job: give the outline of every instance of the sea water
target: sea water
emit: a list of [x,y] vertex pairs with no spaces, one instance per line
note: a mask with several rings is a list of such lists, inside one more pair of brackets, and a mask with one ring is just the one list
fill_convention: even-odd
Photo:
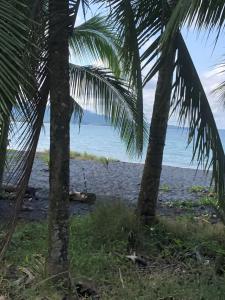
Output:
[[[99,156],[103,156],[126,162],[139,163],[144,163],[147,145],[145,148],[142,157],[132,156],[127,153],[125,143],[121,142],[120,136],[111,126],[93,125],[91,124],[87,125],[83,125],[79,128],[78,124],[71,123],[71,150],[73,151],[90,153]],[[192,144],[187,148],[187,138],[188,130],[179,128],[174,126],[169,126],[168,129],[163,160],[163,164],[171,166],[191,168],[196,168],[197,162],[195,161],[191,163],[192,157]],[[40,137],[37,150],[40,151],[48,150],[50,143],[50,124],[45,122]],[[220,135],[225,149],[225,130],[220,130]],[[16,136],[11,141],[9,147],[15,149],[17,148],[16,141]]]

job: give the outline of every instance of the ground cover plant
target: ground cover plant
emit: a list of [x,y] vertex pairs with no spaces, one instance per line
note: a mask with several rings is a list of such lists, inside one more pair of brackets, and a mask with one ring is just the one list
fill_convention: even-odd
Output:
[[[103,163],[112,162],[119,161],[110,157],[100,156],[88,153],[89,152],[84,152],[70,151],[70,159],[85,160],[91,160]],[[36,155],[37,158],[42,160],[47,163],[49,163],[49,151],[45,150],[47,151],[38,152]]]
[[[135,215],[135,210],[118,203],[111,205],[100,205],[96,211],[84,217],[73,217],[70,221],[70,246],[71,276],[76,284],[76,295],[80,293],[79,284],[83,286],[84,295],[80,295],[80,299],[84,299],[86,290],[86,299],[147,299],[222,299],[225,292],[224,278],[225,256],[225,229],[221,223],[212,224],[201,218],[188,217],[166,218],[160,217],[155,225],[149,226],[140,225]],[[24,299],[61,299],[56,285],[52,285],[51,280],[45,274],[45,258],[47,254],[47,223],[20,223],[17,230],[1,270],[0,281],[0,290],[5,299],[13,299],[17,300]]]

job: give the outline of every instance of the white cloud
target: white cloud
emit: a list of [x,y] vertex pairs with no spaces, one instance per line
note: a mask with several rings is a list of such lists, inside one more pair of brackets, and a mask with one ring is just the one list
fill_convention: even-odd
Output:
[[218,127],[224,129],[225,127],[225,110],[222,103],[218,100],[218,95],[214,93],[213,92],[218,85],[223,81],[223,75],[220,71],[222,70],[217,68],[217,69],[203,73],[201,76],[202,83],[208,98],[209,102],[211,108],[216,122]]
[[[219,84],[222,80],[222,74],[218,72],[221,70],[216,69],[218,70],[214,70],[206,72],[200,75],[201,80],[209,101],[210,106],[212,110],[215,120],[217,124],[218,128],[222,128],[225,129],[225,110],[222,104],[218,99],[218,97],[213,91]],[[144,109],[147,120],[150,121],[152,113],[155,94],[155,92],[157,77],[155,76],[152,81],[149,82],[144,89]],[[177,123],[177,119],[176,115],[172,115],[169,121],[170,126],[171,125],[176,125]]]

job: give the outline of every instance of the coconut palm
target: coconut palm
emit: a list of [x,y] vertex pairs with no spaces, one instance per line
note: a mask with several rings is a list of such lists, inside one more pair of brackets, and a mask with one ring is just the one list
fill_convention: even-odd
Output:
[[50,98],[50,110],[51,114],[50,125],[50,175],[49,182],[50,186],[49,201],[49,219],[48,223],[49,235],[47,270],[48,274],[53,276],[58,275],[61,281],[67,286],[69,282],[69,268],[68,253],[69,231],[69,153],[70,149],[69,145],[70,141],[70,97],[69,74],[69,23],[64,21],[70,18],[69,9],[69,2],[66,0],[49,0],[49,62],[50,78],[49,82]]
[[[127,83],[125,79],[119,79],[120,71],[120,63],[117,56],[117,51],[118,45],[115,38],[115,33],[102,17],[93,17],[92,19],[74,29],[69,29],[69,42],[72,50],[77,58],[85,60],[88,57],[103,61],[107,67],[104,68],[69,64],[70,86],[70,95],[69,116],[71,116],[71,109],[81,116],[83,110],[74,99],[81,98],[86,101],[93,102],[97,112],[103,113],[106,117],[119,132],[122,139],[126,142],[128,152],[136,149],[140,152],[143,138],[143,134],[137,137],[138,119],[139,115],[136,112],[136,98],[130,87]],[[40,70],[40,78],[38,82],[39,88],[39,93],[35,100],[37,113],[31,117],[33,123],[28,125],[22,136],[21,150],[16,153],[14,158],[9,163],[9,169],[13,171],[9,173],[11,182],[17,183],[18,189],[16,211],[20,208],[24,192],[27,185],[31,171],[38,140],[48,99],[50,84],[48,69],[50,69],[48,59],[42,59],[36,66],[38,74]],[[8,242],[10,241],[13,230],[10,230],[5,240],[2,255],[4,254]],[[74,20],[76,17],[77,6],[74,4],[74,9],[70,11]],[[12,223],[13,227],[15,226],[16,214],[15,212]],[[46,58],[48,50],[42,51],[44,58]],[[37,13],[40,14],[40,9],[37,9]],[[52,207],[51,212],[55,217]],[[50,272],[54,268],[49,267]],[[53,245],[50,249],[55,249]],[[46,47],[47,42],[43,44]],[[17,163],[15,167],[15,159]],[[50,228],[54,227],[53,224]]]
[[29,47],[31,47],[27,38],[27,33],[29,33],[31,24],[27,16],[27,8],[24,1],[11,1],[1,0],[0,5],[0,70],[0,138],[1,155],[0,164],[0,189],[1,191],[1,186],[4,164],[6,153],[7,135],[9,124],[8,119],[12,106],[17,106],[27,116],[28,107],[23,93],[28,93],[28,88],[31,79],[28,69],[28,64],[24,71],[25,62],[24,57]]
[[[219,37],[223,32],[225,21],[225,17],[223,13],[222,13],[225,9],[225,2],[216,0],[217,1],[205,0],[207,1],[195,0],[191,0],[187,1],[183,0],[176,1],[176,6],[172,13],[168,26],[164,34],[163,38],[163,42],[164,46],[168,45],[170,37],[174,35],[174,32],[183,26],[191,26],[197,30],[201,30],[208,31],[209,35],[213,32],[216,32],[217,34],[215,42],[215,47]],[[215,181],[215,186],[218,193],[219,194],[218,209],[222,216],[224,220],[225,207],[224,196],[224,182],[225,178],[224,165],[225,162],[218,157],[215,157],[214,162],[216,165],[212,168],[218,170],[218,175],[214,177]],[[215,91],[217,92],[220,99],[224,101],[224,96],[225,84],[221,83]],[[207,152],[209,148],[202,143],[202,147],[205,154]],[[220,64],[221,75],[223,72],[224,64]],[[223,151],[222,150],[222,145],[220,145],[220,153],[216,156],[221,156]],[[214,134],[216,139],[219,141],[219,136],[215,132],[210,134]],[[215,143],[214,145],[211,147],[215,147]]]
[[[160,42],[172,13],[174,1],[148,0],[134,1],[124,0],[104,1],[109,4],[112,12],[111,14],[120,30],[122,38],[126,38],[126,34],[130,32],[130,27],[126,24],[134,24],[132,31],[136,31],[139,52],[144,47],[146,48],[141,56],[142,68],[149,70],[143,81],[143,85],[149,82],[156,73],[159,72],[155,99],[150,129],[150,133],[147,154],[138,202],[138,212],[142,219],[146,222],[150,221],[155,216],[162,162],[163,153],[170,107],[172,106],[172,112],[177,112],[179,116],[179,121],[184,125],[189,125],[189,143],[193,142],[193,155],[206,170],[212,165],[213,169],[213,177],[220,197],[224,197],[224,152],[212,113],[205,93],[187,48],[178,28],[174,30],[172,35],[168,39],[167,47],[162,47]],[[134,44],[129,43],[127,39],[124,47],[134,53]],[[133,14],[127,12],[132,10]]]

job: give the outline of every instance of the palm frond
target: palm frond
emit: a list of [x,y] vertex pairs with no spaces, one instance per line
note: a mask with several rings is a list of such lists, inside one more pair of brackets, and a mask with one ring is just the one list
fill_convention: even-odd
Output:
[[192,26],[199,30],[201,29],[206,30],[210,33],[212,31],[217,31],[217,37],[215,41],[216,43],[220,34],[224,30],[225,22],[225,2],[220,0],[178,0],[175,8],[170,18],[164,37],[164,41],[165,45],[169,44],[170,37],[180,28],[184,25]]
[[[109,17],[113,22],[120,38],[121,42],[121,48],[120,55],[124,73],[127,77],[131,87],[136,91],[136,106],[139,122],[143,124],[143,97],[142,74],[141,69],[140,46],[138,32],[137,3],[131,0],[108,0],[106,2],[108,6],[110,11],[110,15]],[[143,140],[141,143],[141,137],[143,130],[139,131],[138,127],[137,130],[136,135],[140,135],[140,147],[143,147]]]
[[119,44],[118,37],[115,31],[105,17],[97,15],[88,20],[84,23],[79,26],[75,27],[69,39],[70,47],[76,58],[81,59],[85,65],[88,59],[94,60],[98,62],[100,61],[114,72],[118,76],[120,76],[121,70],[118,54],[119,48]]
[[198,162],[202,165],[205,170],[208,170],[212,166],[213,177],[216,189],[219,195],[220,203],[221,207],[225,208],[225,160],[224,151],[218,131],[213,115],[204,90],[193,63],[182,36],[179,33],[177,40],[177,57],[175,69],[175,77],[172,101],[172,105],[175,111],[178,111],[179,119],[181,124],[189,126],[189,144],[193,141],[193,159],[196,158]]
[[84,114],[83,109],[79,103],[71,96],[70,95],[71,105],[71,117],[73,114],[75,122],[77,119],[78,121],[79,127],[82,121],[83,115]]
[[27,36],[26,34],[28,30],[27,21],[28,19],[25,13],[26,7],[23,3],[23,1],[13,1],[1,0],[0,5],[1,6],[0,13],[0,83],[0,118],[2,118],[3,114],[8,114],[8,103],[11,103],[13,105],[22,103],[16,101],[16,95],[18,94],[19,86],[28,83],[28,73],[24,68],[23,54],[26,49],[27,41]]
[[[119,131],[121,139],[124,140],[127,146],[127,151],[131,153],[135,153],[141,154],[142,150],[142,146],[140,147],[139,137],[136,133],[137,126],[139,125],[138,120],[138,114],[137,112],[135,95],[129,90],[129,86],[125,81],[117,79],[109,70],[102,68],[97,68],[89,66],[87,67],[70,64],[71,95],[76,99],[80,99],[84,101],[84,103],[88,103],[93,105],[97,113],[104,115],[106,119],[110,121],[113,126]],[[145,140],[147,136],[147,131],[144,125],[144,131],[141,124],[141,130],[145,132],[143,133]]]

